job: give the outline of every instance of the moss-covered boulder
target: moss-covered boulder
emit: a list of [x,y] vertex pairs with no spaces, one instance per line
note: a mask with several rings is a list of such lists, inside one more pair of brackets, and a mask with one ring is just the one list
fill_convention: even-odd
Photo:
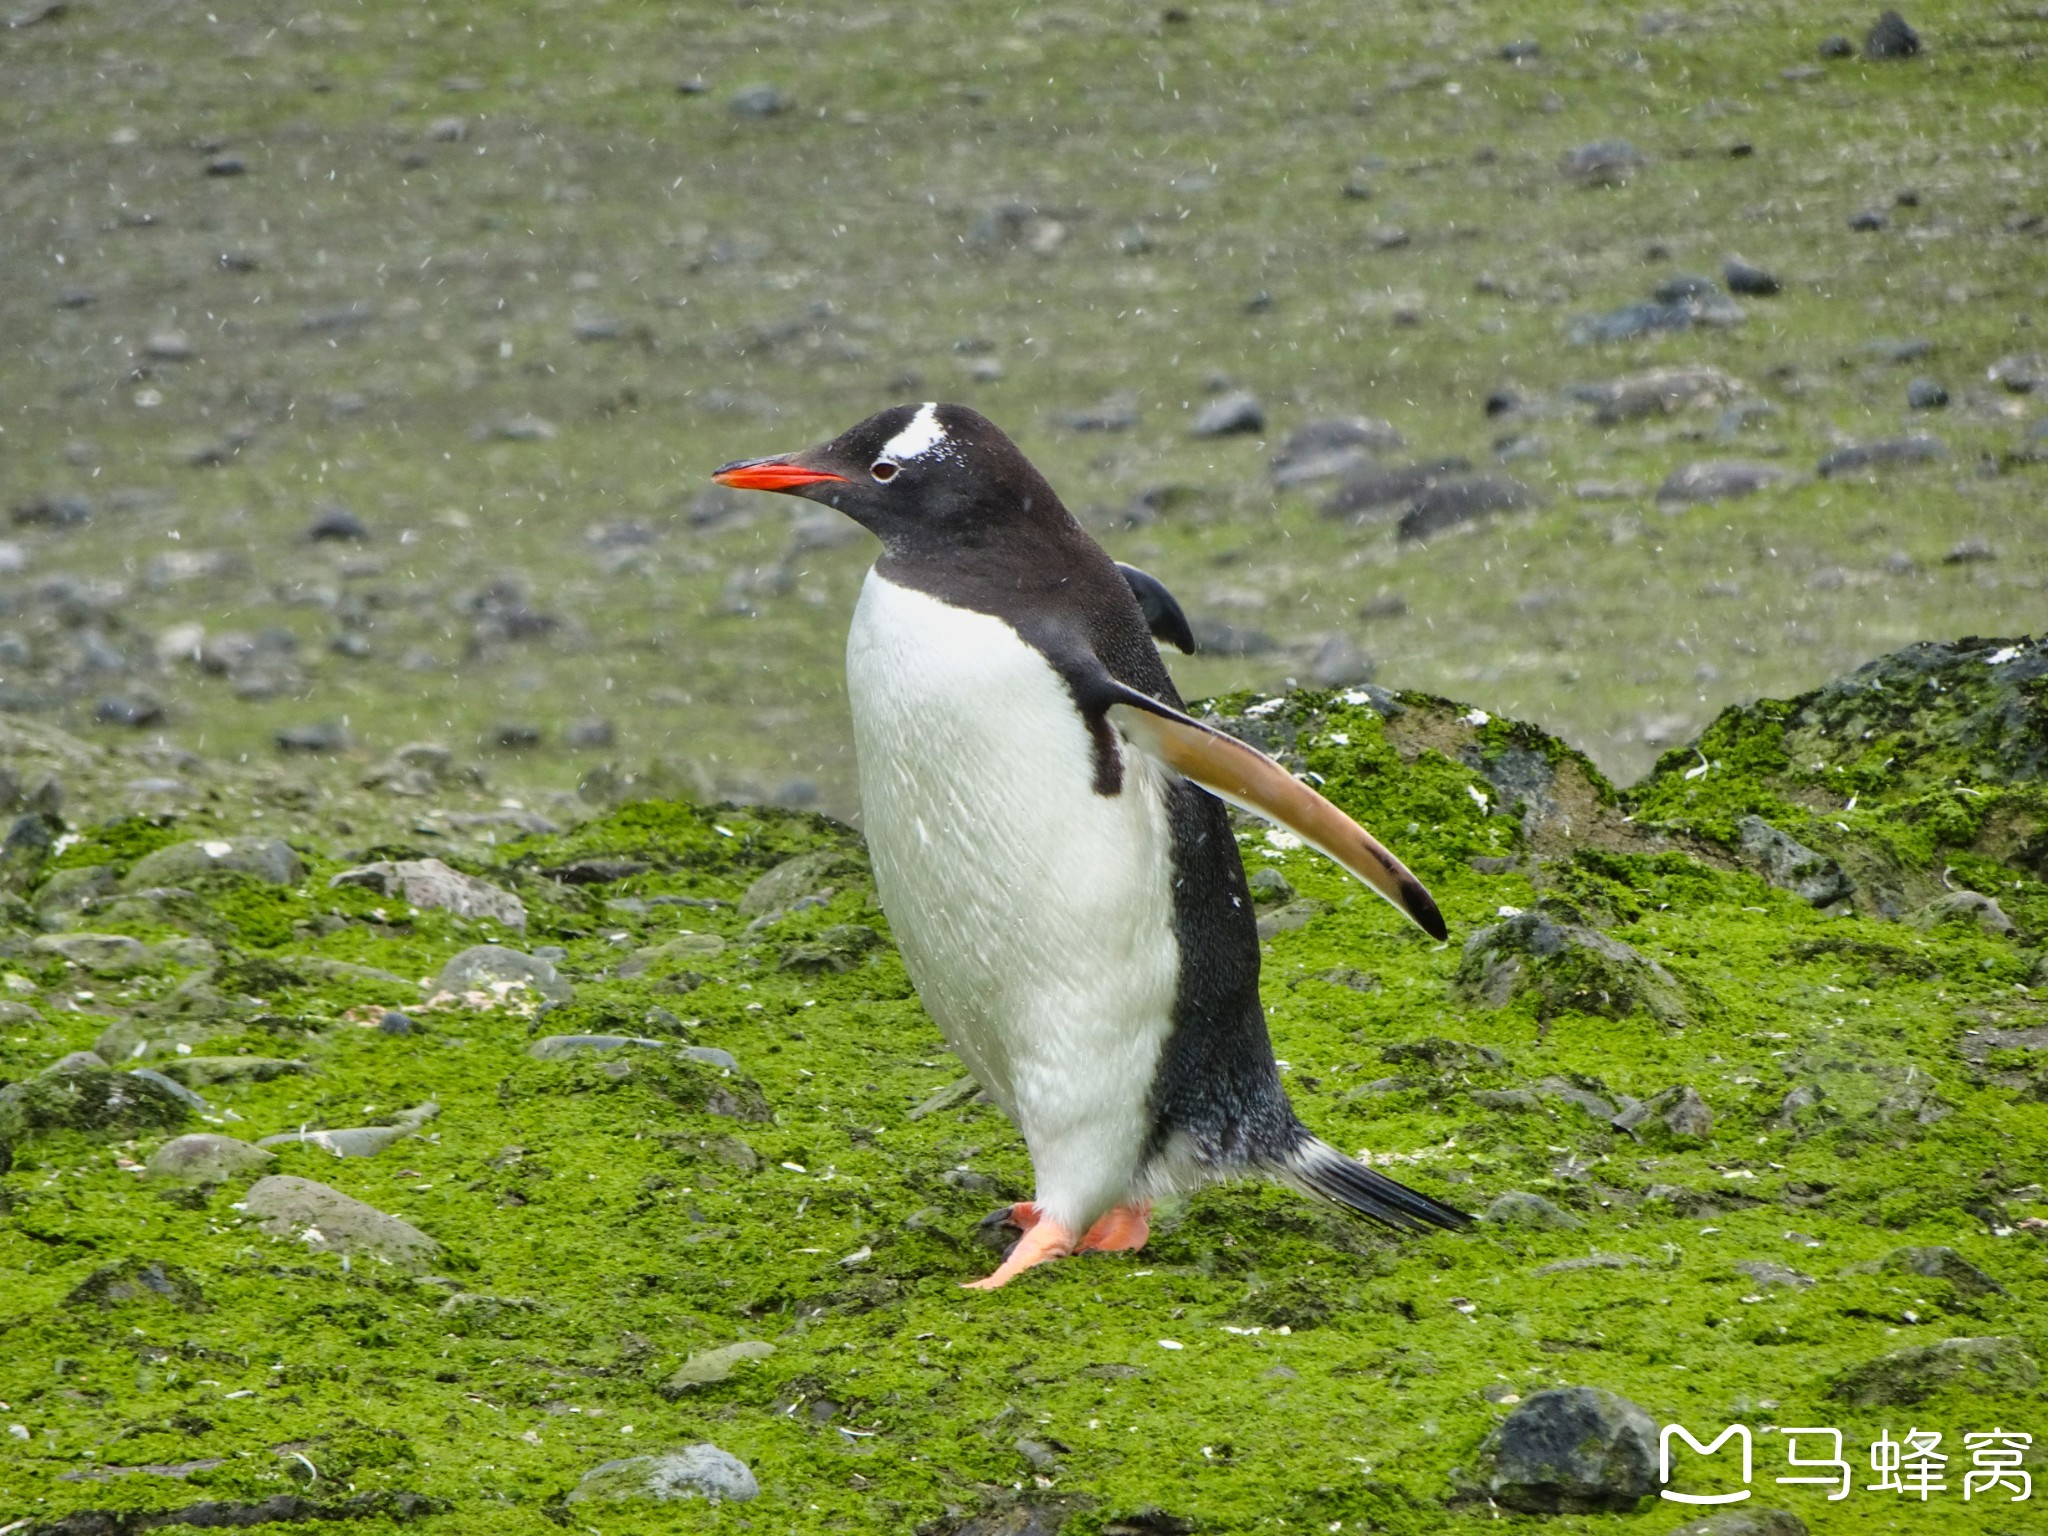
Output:
[[192,840],[170,844],[138,859],[121,879],[122,888],[130,891],[186,886],[222,875],[239,875],[273,885],[297,885],[305,876],[304,864],[289,844],[278,838],[241,836]]
[[1979,1394],[2033,1393],[2041,1381],[2039,1367],[2022,1339],[2006,1336],[1948,1338],[1929,1346],[1901,1349],[1841,1372],[1829,1386],[1830,1397],[1861,1407],[1913,1406],[1948,1388]]
[[1526,911],[1475,932],[1465,943],[1457,973],[1458,988],[1473,1001],[1497,1009],[1524,995],[1533,998],[1539,1017],[1550,1018],[1565,1011],[1619,1018],[1640,1009],[1665,1024],[1677,1026],[1687,1022],[1687,1011],[1680,982],[1666,967],[1630,946],[1584,925],[1544,911]]

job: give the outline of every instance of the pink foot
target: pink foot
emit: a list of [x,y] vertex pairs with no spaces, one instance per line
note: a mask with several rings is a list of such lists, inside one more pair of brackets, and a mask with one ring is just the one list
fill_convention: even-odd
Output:
[[964,1283],[964,1288],[991,1290],[999,1288],[1025,1270],[1074,1252],[1075,1234],[1034,1210],[1032,1224],[996,1270],[981,1280]]
[[1080,1251],[1136,1251],[1144,1246],[1149,1236],[1149,1202],[1137,1202],[1116,1207],[1102,1217],[1083,1235],[1078,1246]]

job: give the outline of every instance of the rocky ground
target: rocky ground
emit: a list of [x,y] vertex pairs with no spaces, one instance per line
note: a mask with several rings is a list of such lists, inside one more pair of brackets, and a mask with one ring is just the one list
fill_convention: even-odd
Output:
[[1012,431],[1117,553],[1160,574],[1199,622],[1185,693],[1380,682],[1474,698],[1557,731],[1627,782],[1733,700],[1793,694],[1911,639],[2033,627],[2048,583],[2041,316],[2048,218],[2037,95],[2048,19],[2022,0],[1945,0],[1881,28],[1870,10],[1752,0],[1631,8],[1525,3],[1069,5],[346,7],[10,0],[0,66],[7,127],[0,241],[0,706],[98,741],[159,738],[213,758],[333,757],[356,774],[410,740],[442,740],[515,796],[570,790],[591,769],[659,776],[683,791],[853,812],[838,653],[865,537],[805,506],[708,492],[718,462],[814,442],[889,402],[938,396],[978,405]]
[[[1216,718],[1277,754],[1399,847],[1441,900],[1454,940],[1436,946],[1292,839],[1243,825],[1266,941],[1264,996],[1297,1107],[1323,1136],[1483,1216],[1471,1232],[1395,1239],[1272,1187],[1217,1189],[1162,1213],[1144,1254],[1068,1260],[987,1296],[957,1286],[994,1263],[989,1210],[1029,1192],[1018,1138],[946,1053],[906,983],[853,831],[804,811],[633,798],[631,785],[503,808],[472,783],[463,754],[413,749],[359,777],[93,745],[31,723],[3,727],[10,821],[0,866],[0,1530],[49,1536],[318,1520],[348,1531],[917,1531],[923,1536],[1128,1536],[1277,1529],[1396,1531],[1674,1529],[1698,1513],[1655,1499],[1657,1427],[1757,1430],[1755,1497],[1692,1533],[2033,1531],[2032,1505],[1962,1497],[1966,1433],[2042,1430],[2048,1241],[2048,642],[2016,638],[1909,647],[1805,696],[1729,710],[1627,792],[1541,730],[1431,695],[1369,688],[1222,699]],[[1927,1500],[1867,1490],[1870,1443],[1941,1431],[1946,1486]],[[1857,1491],[1787,1486],[1782,1423],[1842,1429]],[[1678,1491],[1735,1488],[1728,1456],[1681,1464]]]

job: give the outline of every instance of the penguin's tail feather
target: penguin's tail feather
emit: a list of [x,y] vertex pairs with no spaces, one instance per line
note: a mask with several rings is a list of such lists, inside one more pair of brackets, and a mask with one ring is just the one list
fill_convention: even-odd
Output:
[[1338,1149],[1317,1138],[1306,1135],[1282,1163],[1281,1178],[1306,1191],[1392,1228],[1415,1231],[1438,1227],[1456,1231],[1469,1226],[1474,1218],[1385,1176],[1343,1155]]

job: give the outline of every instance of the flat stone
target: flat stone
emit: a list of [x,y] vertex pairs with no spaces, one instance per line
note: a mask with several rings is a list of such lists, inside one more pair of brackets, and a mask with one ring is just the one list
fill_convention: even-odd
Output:
[[638,949],[618,966],[620,977],[633,978],[653,972],[661,974],[688,969],[692,963],[704,961],[723,953],[727,943],[720,935],[705,933],[678,934],[659,944]]
[[1585,1228],[1586,1222],[1581,1218],[1557,1206],[1540,1195],[1523,1191],[1509,1191],[1495,1198],[1484,1210],[1483,1219],[1492,1224],[1537,1229],[1576,1230]]
[[1812,1278],[1780,1263],[1766,1260],[1744,1260],[1735,1262],[1733,1267],[1761,1287],[1796,1289],[1809,1287],[1815,1283]]
[[242,837],[196,840],[169,845],[139,859],[120,883],[123,889],[131,891],[155,887],[182,887],[208,875],[224,873],[243,874],[274,885],[297,885],[304,877],[304,867],[297,854],[282,839],[265,837]]
[[406,1125],[296,1131],[263,1137],[257,1145],[261,1148],[295,1145],[312,1146],[341,1158],[374,1157],[415,1134],[416,1127]]
[[1707,365],[1691,364],[1653,368],[1573,390],[1573,395],[1595,405],[1595,422],[1610,425],[1677,413],[1684,410],[1716,407],[1753,393],[1744,381],[1721,369]]
[[1532,488],[1508,476],[1495,473],[1480,473],[1438,480],[1418,491],[1400,516],[1396,535],[1404,543],[1427,539],[1449,529],[1502,512],[1541,508],[1546,500]]
[[153,968],[155,959],[147,945],[129,936],[92,933],[67,933],[36,937],[30,946],[37,953],[57,955],[94,975],[111,978],[124,977]]
[[1852,896],[1856,886],[1834,859],[1804,846],[1787,834],[1753,815],[1741,818],[1737,824],[1740,851],[1772,885],[1788,890],[1817,907],[1825,908]]
[[548,1000],[566,1002],[573,996],[573,987],[558,975],[552,962],[504,946],[480,945],[463,950],[445,963],[434,984],[434,991],[462,996],[474,992],[506,994],[514,990],[528,990]]
[[849,873],[857,866],[848,854],[835,850],[820,850],[790,858],[775,866],[754,881],[742,896],[738,905],[738,914],[749,919],[787,909],[799,899],[821,893],[837,878]]
[[1255,434],[1264,431],[1265,417],[1261,403],[1250,392],[1239,390],[1224,394],[1211,401],[1199,411],[1189,429],[1192,436],[1199,438],[1212,438],[1237,434]]
[[742,1362],[769,1358],[777,1352],[774,1345],[762,1340],[743,1340],[720,1348],[694,1353],[670,1375],[660,1390],[664,1396],[673,1397],[699,1386],[715,1384],[727,1380]]
[[1743,1510],[1729,1510],[1708,1515],[1673,1528],[1666,1536],[1809,1536],[1809,1529],[1803,1520],[1788,1511],[1756,1508]]
[[1707,460],[1686,465],[1672,471],[1654,493],[1658,503],[1668,506],[1708,503],[1745,497],[1767,488],[1787,483],[1793,478],[1789,471],[1774,465],[1742,460]]
[[270,1236],[297,1239],[311,1251],[375,1259],[409,1271],[425,1270],[440,1253],[440,1244],[406,1222],[318,1182],[289,1175],[269,1175],[253,1184],[236,1207]]
[[1911,915],[1910,920],[1915,927],[1930,929],[1952,923],[1971,925],[1992,936],[2011,936],[2016,927],[1996,899],[1974,891],[1947,891]]
[[1940,439],[1927,434],[1915,434],[1899,438],[1883,439],[1848,445],[1831,451],[1818,460],[1817,472],[1825,478],[1867,470],[1937,462],[1947,457],[1947,449]]
[[406,901],[415,908],[448,910],[460,918],[493,920],[515,930],[524,931],[528,919],[521,899],[510,891],[456,870],[436,858],[414,860],[382,861],[344,871],[329,879],[329,887],[365,886]]
[[209,1132],[182,1135],[165,1142],[146,1162],[146,1176],[168,1182],[192,1184],[217,1184],[275,1163],[275,1155],[234,1137]]
[[542,1060],[559,1060],[578,1055],[630,1047],[664,1050],[670,1049],[669,1042],[652,1038],[599,1034],[580,1035],[552,1035],[534,1041],[527,1048],[527,1055]]
[[215,1056],[192,1055],[165,1057],[158,1068],[165,1076],[188,1087],[199,1087],[241,1082],[268,1082],[287,1075],[305,1075],[313,1070],[304,1060],[252,1055]]
[[1629,1513],[1658,1488],[1657,1426],[1648,1413],[1632,1402],[1605,1390],[1588,1387],[1564,1387],[1538,1392],[1516,1407],[1482,1444],[1478,1468],[1494,1501],[1516,1511],[1539,1514]]
[[60,1073],[49,1073],[0,1087],[0,1146],[43,1132],[69,1130],[105,1137],[120,1137],[177,1128],[192,1114],[189,1091],[139,1074],[80,1065]]
[[1346,417],[1311,421],[1291,433],[1271,461],[1270,474],[1275,488],[1286,488],[1340,477],[1367,465],[1376,455],[1405,448],[1405,437],[1388,422],[1375,418]]
[[714,1504],[723,1500],[746,1502],[758,1496],[760,1489],[752,1471],[738,1458],[710,1443],[698,1443],[665,1453],[607,1461],[585,1473],[576,1486],[564,1497],[564,1503],[657,1504],[702,1498]]
[[133,1300],[165,1302],[190,1313],[208,1310],[208,1305],[197,1279],[177,1265],[138,1256],[132,1256],[96,1270],[64,1297],[64,1305],[74,1308],[90,1307],[105,1313]]
[[1881,1263],[1884,1270],[1946,1280],[1962,1295],[1982,1296],[2007,1294],[2005,1287],[1973,1265],[1953,1248],[1944,1246],[1910,1246],[1893,1250]]
[[1949,1338],[1932,1345],[1898,1350],[1839,1374],[1830,1386],[1828,1396],[1863,1407],[1911,1406],[1944,1389],[1957,1388],[1979,1395],[2032,1393],[2040,1384],[2040,1370],[2020,1338],[2006,1336]]
[[1640,1007],[1665,1024],[1683,1024],[1688,1014],[1679,982],[1665,967],[1636,950],[1589,927],[1540,912],[1526,912],[1474,933],[1464,946],[1455,981],[1462,994],[1489,1007],[1503,1007],[1520,995],[1532,995],[1542,1018],[1567,1010],[1620,1018]]

